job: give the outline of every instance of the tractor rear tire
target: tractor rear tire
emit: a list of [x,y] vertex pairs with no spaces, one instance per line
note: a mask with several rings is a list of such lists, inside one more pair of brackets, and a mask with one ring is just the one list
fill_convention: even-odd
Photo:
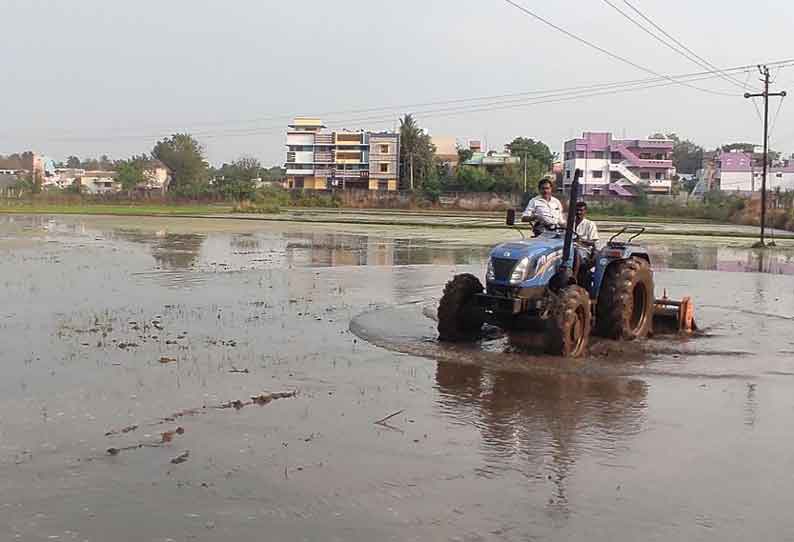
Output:
[[596,333],[601,336],[614,339],[631,340],[649,335],[652,331],[654,300],[654,289],[653,274],[647,261],[639,258],[631,258],[614,264],[608,268],[598,299],[596,314]]
[[547,327],[546,336],[546,352],[551,355],[569,357],[578,357],[585,354],[588,346],[591,324],[591,309],[589,296],[586,290],[580,286],[572,285],[560,291],[551,308],[549,316],[546,322]]
[[471,274],[459,274],[447,282],[437,310],[439,340],[456,342],[476,340],[480,335],[481,329],[484,322],[484,312],[478,309],[475,302],[475,295],[483,292],[483,286],[479,279]]

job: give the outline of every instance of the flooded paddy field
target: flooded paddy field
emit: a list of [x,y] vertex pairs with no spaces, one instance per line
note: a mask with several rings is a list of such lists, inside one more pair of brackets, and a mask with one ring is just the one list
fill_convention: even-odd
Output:
[[657,272],[655,285],[672,296],[693,295],[702,336],[689,339],[658,338],[633,344],[596,343],[586,360],[566,361],[534,355],[512,338],[494,334],[473,345],[437,344],[433,308],[446,280],[459,271],[482,275],[489,245],[515,236],[510,231],[184,219],[20,216],[0,216],[0,540],[176,541],[249,540],[781,540],[793,538],[794,470],[794,248],[786,245],[764,252],[748,249],[746,239],[653,236],[647,240]]

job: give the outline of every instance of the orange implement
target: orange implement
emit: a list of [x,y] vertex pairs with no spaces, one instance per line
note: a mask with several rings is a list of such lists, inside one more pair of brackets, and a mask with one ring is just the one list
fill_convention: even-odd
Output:
[[698,329],[694,319],[694,304],[690,296],[685,297],[679,301],[669,299],[665,291],[664,296],[660,299],[656,299],[654,303],[654,309],[653,328],[655,333],[677,333],[690,334]]

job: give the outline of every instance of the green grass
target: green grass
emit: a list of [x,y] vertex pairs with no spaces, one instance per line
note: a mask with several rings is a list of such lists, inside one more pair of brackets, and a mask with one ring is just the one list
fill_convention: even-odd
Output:
[[231,212],[233,206],[229,204],[131,204],[79,203],[14,202],[0,201],[0,213],[41,214],[75,214],[98,215],[139,216],[167,216],[223,214]]

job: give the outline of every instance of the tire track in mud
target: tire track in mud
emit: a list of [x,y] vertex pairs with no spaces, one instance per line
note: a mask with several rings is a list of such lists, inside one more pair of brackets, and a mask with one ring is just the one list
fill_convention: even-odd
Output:
[[691,370],[687,362],[696,358],[716,360],[727,358],[751,358],[757,354],[746,350],[719,348],[721,336],[708,328],[694,337],[663,336],[642,341],[622,342],[592,337],[588,356],[578,359],[565,359],[542,354],[538,347],[537,335],[525,334],[507,334],[498,328],[486,326],[483,338],[471,343],[442,343],[437,340],[435,306],[427,302],[416,301],[409,303],[383,307],[361,313],[352,319],[348,329],[356,336],[376,346],[397,352],[440,361],[479,366],[492,370],[550,375],[572,374],[584,376],[618,376],[661,375],[683,378],[730,379],[754,378],[759,374],[728,370],[720,370],[716,363],[707,370]]

